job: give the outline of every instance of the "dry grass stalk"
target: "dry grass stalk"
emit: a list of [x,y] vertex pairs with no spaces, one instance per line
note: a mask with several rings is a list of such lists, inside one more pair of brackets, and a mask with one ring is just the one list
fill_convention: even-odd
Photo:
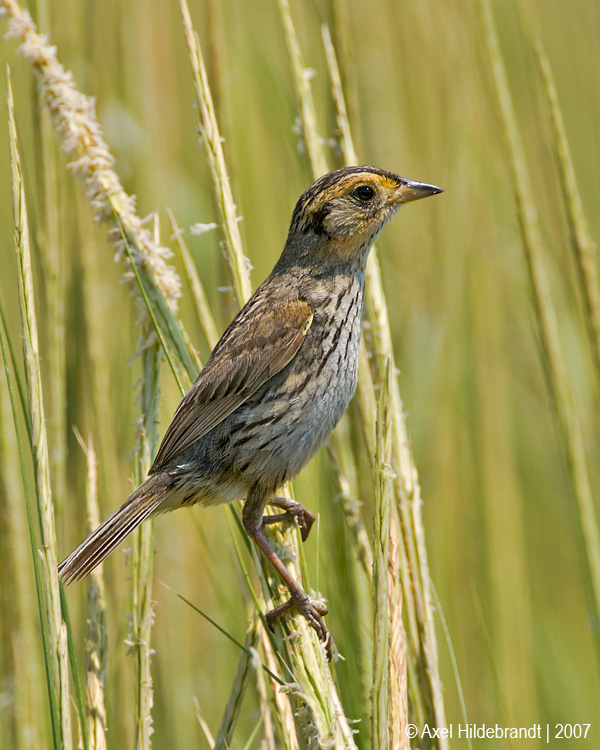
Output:
[[[151,658],[153,651],[151,645],[152,628],[154,621],[154,603],[152,597],[154,542],[152,521],[147,521],[134,533],[132,547],[133,584],[132,589],[132,613],[130,643],[134,658],[135,680],[135,741],[137,750],[150,750],[153,730],[152,709],[154,700],[151,667]],[[136,451],[134,477],[137,486],[146,477],[158,444],[157,425],[158,419],[161,348],[158,342],[145,348],[142,354],[141,415],[138,426],[138,445]]]
[[203,732],[205,738],[211,750],[215,747],[215,741],[210,730],[208,723],[205,718],[201,710],[200,705],[198,699],[194,696],[193,702],[197,718]]
[[[238,237],[236,217],[219,132],[200,46],[190,18],[186,3],[181,1],[185,30],[202,116],[201,130],[206,148],[207,158],[213,174],[213,187],[221,213],[221,221],[227,241],[228,257],[238,301],[243,303],[250,294],[249,280],[246,286],[248,267],[240,243],[231,245],[232,238]],[[293,641],[281,641],[290,661],[290,667],[295,681],[300,683],[307,692],[305,699],[305,709],[297,720],[298,731],[304,731],[313,720],[320,742],[331,736],[350,743],[339,747],[353,747],[352,733],[343,714],[339,709],[340,704],[323,655],[322,649],[313,632],[301,617],[295,620],[295,627],[301,635],[301,648]],[[269,586],[268,579],[271,575],[253,549],[251,553],[261,575],[261,582],[265,596],[269,599],[270,591],[279,592],[279,580],[273,588]],[[273,532],[281,545],[285,542],[287,553],[297,559],[302,553],[298,546],[297,535],[288,533],[284,535]],[[298,578],[299,570],[286,560],[291,574]]]
[[[270,678],[270,692],[261,697],[261,710],[263,714],[269,712],[273,728],[277,750],[298,750],[299,745],[294,722],[293,709],[289,697],[275,681]],[[275,674],[280,674],[282,665],[278,660],[277,655],[271,645],[266,631],[263,628],[260,634],[261,644],[266,666]],[[259,667],[257,662],[254,667]]]
[[[19,52],[38,72],[42,100],[49,109],[55,128],[62,140],[64,152],[76,159],[69,164],[72,171],[83,179],[88,201],[95,212],[98,220],[112,224],[109,234],[117,250],[117,259],[129,266],[131,257],[137,265],[150,297],[158,312],[158,318],[187,372],[194,377],[198,370],[198,363],[189,350],[180,325],[174,318],[180,293],[180,281],[175,271],[165,260],[171,256],[170,250],[156,243],[140,217],[135,213],[135,199],[126,193],[113,167],[114,159],[104,139],[101,127],[96,117],[94,100],[80,93],[75,86],[72,76],[57,59],[56,48],[50,45],[45,35],[39,33],[29,13],[21,8],[15,0],[2,0],[9,17],[9,35],[20,42]],[[134,274],[129,269],[124,275],[135,297],[142,325],[148,324],[147,308]],[[125,249],[123,233],[129,246],[129,254]]]
[[39,552],[42,565],[42,575],[45,598],[45,615],[47,622],[51,659],[50,689],[55,691],[58,698],[61,740],[64,746],[68,750],[72,745],[66,626],[62,618],[57,570],[57,556],[54,511],[51,493],[47,438],[41,377],[39,351],[27,213],[22,169],[18,149],[13,97],[9,77],[8,89],[9,133],[13,195],[13,209],[18,267],[19,299],[22,321],[23,350],[28,401],[28,418],[30,422],[31,449],[33,458],[37,502],[42,546]]
[[[441,728],[446,726],[442,684],[440,679],[432,600],[422,517],[420,489],[417,470],[411,450],[397,377],[393,377],[390,386],[390,397],[392,405],[394,441],[392,464],[396,479],[396,502],[401,516],[403,533],[398,533],[397,539],[401,556],[407,564],[402,566],[403,591],[411,637],[413,668],[423,672],[424,683],[429,685],[430,696],[419,696],[422,682],[413,681],[412,690],[416,696],[413,705],[432,705],[433,716],[421,719]],[[372,248],[367,265],[366,290],[366,316],[371,326],[373,356],[370,361],[363,345],[359,375],[359,396],[365,415],[365,425],[374,424],[373,415],[375,401],[369,361],[376,365],[379,382],[383,382],[386,363],[395,371],[390,324],[376,249]],[[335,51],[328,28],[323,26],[322,32],[331,81],[344,162],[349,165],[358,163],[350,129]],[[441,750],[449,747],[443,737],[438,744]],[[425,664],[417,665],[422,658]]]
[[[55,128],[63,140],[63,148],[68,155],[78,158],[68,166],[85,181],[88,200],[100,221],[112,221],[114,211],[119,216],[128,236],[135,237],[134,253],[140,254],[136,259],[150,270],[173,311],[177,309],[177,299],[180,295],[180,282],[172,268],[166,265],[165,260],[171,254],[168,249],[156,246],[149,231],[135,212],[135,200],[125,192],[118,176],[112,168],[114,161],[96,117],[94,100],[82,94],[77,90],[72,76],[57,59],[56,48],[50,45],[45,35],[39,34],[31,17],[15,0],[2,0],[9,15],[9,35],[20,42],[19,53],[40,73],[40,93],[52,116]],[[135,290],[135,279],[130,272],[127,276]],[[139,300],[140,311],[145,309],[144,302]]]
[[408,720],[408,695],[407,644],[402,611],[402,578],[400,574],[400,527],[395,506],[391,510],[387,575],[388,595],[388,608],[390,615],[390,637],[388,660],[389,677],[390,747],[399,750],[410,750],[407,732]]
[[387,750],[392,747],[391,742],[393,734],[392,709],[390,702],[392,688],[389,658],[390,657],[391,623],[393,616],[390,606],[390,587],[388,579],[390,554],[390,538],[394,475],[391,467],[392,435],[389,390],[389,376],[384,382],[379,403],[378,416],[376,428],[376,448],[374,465],[375,507],[373,573],[374,598],[373,627],[374,644],[373,653],[373,677],[371,725],[372,729],[371,741],[372,747]]
[[313,74],[312,70],[305,67],[302,53],[290,9],[288,0],[279,0],[279,6],[282,19],[287,47],[300,104],[302,131],[311,165],[315,179],[326,173],[328,168],[322,147],[323,139],[319,136],[316,111],[310,83]]
[[[105,699],[107,640],[106,623],[106,605],[103,568],[102,563],[90,573],[87,586],[87,630],[85,646],[86,688],[87,705],[86,709],[88,738],[90,750],[106,750],[107,746],[106,734],[107,722]],[[86,495],[86,509],[88,520],[88,532],[92,533],[100,523],[97,488],[98,484],[97,458],[91,436],[86,444],[79,432],[75,430],[76,437],[86,457],[87,472]]]
[[[253,670],[252,659],[245,649],[240,654],[238,665],[224,713],[221,720],[214,746],[215,750],[227,750],[231,745],[234,730],[238,720],[242,704]],[[247,631],[244,646],[251,651],[255,648],[259,637],[258,631],[259,621],[254,617]]]
[[52,324],[49,331],[50,337],[49,359],[50,373],[48,388],[49,400],[48,428],[50,439],[50,462],[55,506],[59,514],[66,496],[67,446],[66,368],[66,355],[67,335],[65,321],[66,310],[65,303],[67,288],[67,268],[62,251],[63,247],[59,206],[58,169],[54,135],[48,112],[42,109],[39,113],[41,162],[42,166],[44,209],[42,235],[40,241],[43,281],[45,288],[45,313]]
[[[216,121],[200,53],[197,47],[197,52],[192,55],[192,63],[196,58],[196,75],[202,102],[203,122],[203,129],[208,151],[209,162],[216,172],[215,191],[223,206],[223,221],[227,236],[234,236],[237,223],[231,193],[227,198],[228,183]],[[293,57],[302,106],[304,131],[315,168],[325,171],[325,162],[320,139],[317,134],[315,111],[310,90],[308,73],[304,71],[287,3],[282,2],[281,6],[290,52]],[[230,263],[238,296],[242,301],[249,292],[244,290],[243,280],[247,275],[247,264],[242,252],[230,255]],[[384,302],[381,309],[381,300],[376,299],[370,306],[378,323],[378,344],[383,340],[379,332],[388,325]],[[335,716],[339,706],[335,690],[330,696],[332,708],[325,713]],[[342,735],[348,735],[352,743],[351,732],[342,726]],[[368,363],[363,354],[362,365],[364,382],[365,363],[368,370]],[[328,692],[328,673],[321,685]],[[194,36],[188,24],[188,41],[193,40]],[[312,674],[313,663],[308,666],[307,674]],[[378,352],[384,354],[384,348],[378,345]],[[125,229],[127,234],[127,226],[125,222],[121,222]],[[14,8],[15,4],[9,1],[8,5]],[[427,649],[426,653],[433,654],[432,649]],[[162,300],[162,294],[157,295]]]
[[[398,295],[390,303],[390,319],[402,365],[401,390],[411,389],[408,422],[427,484],[428,550],[464,680],[466,703],[500,719],[552,721],[553,706],[590,715],[598,701],[598,670],[582,628],[591,611],[583,599],[581,553],[585,548],[564,518],[564,484],[556,427],[540,375],[533,305],[519,244],[508,152],[487,147],[498,140],[500,120],[474,3],[456,13],[456,4],[381,2],[373,15],[370,4],[334,2],[327,6],[351,112],[352,134],[362,125],[369,156],[429,165],[451,189],[442,201],[399,217],[400,243],[385,242],[384,283]],[[36,6],[38,27],[60,37],[60,48],[89,81],[120,142],[130,192],[155,192],[156,165],[177,196],[177,217],[211,200],[191,172],[206,169],[202,149],[195,167],[189,163],[190,150],[169,134],[190,120],[190,79],[176,6],[165,3],[53,4],[49,26],[47,0]],[[563,213],[557,144],[541,78],[536,79],[527,31],[540,28],[555,41],[548,53],[557,87],[572,152],[584,209],[596,186],[591,156],[594,152],[593,103],[597,50],[588,4],[528,4],[530,25],[513,23],[514,13],[495,2],[503,17],[500,40],[520,78],[511,92],[539,205],[543,237],[551,237],[560,254],[548,253],[552,295],[573,396],[581,410],[592,491],[597,494],[599,474],[591,459],[600,431],[593,414],[593,374],[586,352],[583,293],[570,267],[567,204]],[[249,205],[265,210],[244,228],[254,246],[269,254],[301,170],[289,130],[299,105],[273,0],[230,7],[216,0],[196,6],[203,45],[217,52],[222,85],[215,108],[227,117],[225,152],[240,155],[237,164],[228,163]],[[74,206],[57,205],[65,268],[86,269],[88,285],[77,272],[69,277],[66,297],[69,419],[93,427],[104,495],[111,505],[123,498],[122,459],[131,411],[127,405],[127,372],[118,390],[108,385],[130,354],[129,300],[113,284],[118,272],[90,226],[82,189],[76,191]],[[361,423],[366,420],[357,399],[333,441],[343,482],[318,459],[304,472],[300,485],[321,498],[321,562],[322,588],[333,597],[329,624],[348,660],[334,665],[347,715],[360,718],[357,743],[367,747],[373,610],[364,559],[341,508],[354,520],[353,500],[365,500],[363,512],[371,513],[372,489]],[[20,634],[34,680],[25,684],[22,660],[7,672],[0,722],[0,747],[37,748],[49,737],[49,715],[32,571],[28,528],[38,531],[37,520],[21,533],[7,523],[1,536],[2,620],[6,656]],[[196,692],[215,735],[239,660],[217,633],[194,639],[194,618],[172,614],[181,640],[174,644],[169,627],[154,630],[152,668],[161,672],[153,710],[165,731],[152,737],[153,746],[198,744],[198,726],[190,699]],[[19,58],[20,85],[14,89],[26,181],[35,283],[47,419],[51,420],[52,315],[42,305],[49,288],[42,276],[48,230],[44,181],[45,129],[40,134],[27,67]],[[190,596],[208,597],[215,618],[240,625],[239,575],[228,559],[229,544],[215,544],[219,556],[201,562],[204,581],[188,557],[198,551],[185,526],[193,515],[204,536],[222,532],[223,509],[157,522],[184,532],[173,573]],[[417,661],[422,643],[406,544],[398,546],[408,646],[410,718],[420,725],[432,715],[424,660]],[[318,4],[290,2],[306,63],[320,69],[311,83],[323,136],[333,118],[321,64]],[[133,705],[129,664],[116,661],[107,676],[107,699],[120,686],[120,699],[110,701],[110,742],[130,745]],[[13,342],[20,344],[14,257],[9,235],[12,217],[5,213],[2,297]],[[6,516],[11,501],[23,516],[25,493],[18,476],[18,455],[1,446]],[[248,741],[263,703],[252,688],[253,673],[232,743],[251,748],[261,740]],[[66,503],[80,512],[81,461],[70,466]],[[84,585],[68,591],[74,623],[85,624]],[[272,694],[277,693],[292,715],[288,698],[266,684],[266,698],[277,748],[282,746]],[[106,599],[118,625],[124,582],[119,574]],[[228,317],[231,300],[206,287],[214,316]],[[33,725],[17,709],[17,687],[30,705],[38,741],[26,738]],[[446,702],[459,707],[445,657]],[[208,689],[201,674],[213,661],[219,649],[219,667]],[[12,448],[23,422],[19,404],[16,422],[5,429]],[[257,166],[277,182],[275,191],[251,173]],[[371,358],[364,369],[379,388],[378,363]],[[59,171],[59,193],[71,196],[67,175]],[[17,491],[5,481],[12,465],[17,465]],[[13,379],[23,372],[21,358],[12,357]],[[306,548],[312,560],[318,540],[318,527]],[[212,260],[199,272],[205,285],[214,268]],[[19,611],[26,611],[32,628],[24,632]],[[30,604],[17,602],[15,588],[29,595]],[[60,498],[52,466],[54,509]],[[337,155],[326,144],[325,155],[337,167]],[[14,55],[17,45],[8,39],[4,53]],[[219,13],[217,32],[206,14]],[[556,597],[569,599],[569,607],[556,607]],[[28,457],[23,479],[33,477]],[[360,385],[366,402],[374,392]],[[592,235],[599,223],[588,214]],[[84,304],[86,321],[75,319]]]
[[[255,647],[252,652],[253,654],[253,664],[256,676],[257,690],[258,690],[261,720],[263,729],[262,733],[263,737],[262,741],[261,750],[277,750],[277,747],[273,722],[272,712],[273,696],[278,694],[278,688],[268,684],[266,676],[264,672],[260,653]],[[287,706],[283,709],[289,711],[289,701],[286,701]]]
[[239,219],[234,201],[222,145],[222,141],[202,53],[198,37],[194,29],[186,0],[180,0],[186,39],[201,115],[200,131],[213,182],[213,189],[220,215],[221,227],[225,237],[225,250],[238,304],[242,305],[248,300],[252,292],[249,275],[250,266],[248,260],[244,254],[238,224]]
[[11,405],[3,372],[0,376],[0,454],[2,458],[2,477],[0,485],[5,504],[6,533],[10,543],[6,545],[7,568],[10,572],[11,584],[7,593],[13,604],[12,616],[7,619],[13,679],[12,695],[15,733],[13,739],[15,750],[37,750],[41,745],[40,736],[45,736],[46,709],[42,702],[44,696],[37,688],[40,683],[40,667],[33,577],[30,566],[30,554],[26,544],[21,543],[28,535],[19,476],[19,457],[13,428],[10,422]]

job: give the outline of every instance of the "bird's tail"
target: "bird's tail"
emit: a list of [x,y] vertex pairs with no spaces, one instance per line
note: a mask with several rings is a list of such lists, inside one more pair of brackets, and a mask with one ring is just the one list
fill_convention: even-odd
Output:
[[160,474],[151,477],[134,492],[122,506],[107,519],[60,564],[58,570],[59,578],[66,583],[84,578],[98,565],[139,525],[147,519],[161,512],[161,506],[166,490],[164,479]]

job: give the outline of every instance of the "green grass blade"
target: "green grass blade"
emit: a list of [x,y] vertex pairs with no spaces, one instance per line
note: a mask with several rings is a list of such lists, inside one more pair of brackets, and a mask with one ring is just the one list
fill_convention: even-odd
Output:
[[[403,534],[398,538],[398,551],[404,563],[401,567],[403,582],[403,606],[408,627],[410,650],[408,668],[413,695],[413,706],[432,706],[431,716],[424,716],[421,710],[416,711],[423,721],[445,729],[446,723],[442,683],[440,678],[433,608],[431,599],[429,572],[422,514],[422,507],[418,475],[409,440],[398,378],[394,377],[390,387],[393,418],[394,442],[392,464],[398,478],[396,501],[402,521]],[[376,246],[368,258],[365,294],[365,315],[371,326],[373,359],[369,358],[364,341],[361,347],[358,393],[363,411],[367,438],[371,447],[370,454],[374,455],[374,435],[368,426],[374,424],[375,400],[370,362],[373,362],[379,382],[384,382],[386,368],[390,362],[392,371],[396,372],[390,323]],[[336,54],[328,27],[322,27],[322,33],[330,77],[338,128],[342,136],[341,144],[345,165],[357,164],[358,160],[352,137]],[[440,738],[439,747],[444,750],[448,747],[446,739]],[[416,679],[417,662],[424,679]],[[424,685],[428,685],[429,695],[422,695]]]
[[27,388],[28,408],[26,416],[31,425],[31,449],[33,460],[38,514],[41,532],[41,571],[45,596],[45,604],[51,659],[51,679],[58,698],[61,742],[67,750],[71,747],[70,699],[69,695],[67,645],[67,630],[62,620],[57,565],[55,524],[49,473],[47,436],[45,422],[40,369],[38,337],[29,242],[29,231],[22,168],[18,149],[13,97],[9,73],[7,101],[9,116],[9,135],[15,238],[18,266],[19,298],[22,322],[23,350]]
[[[182,397],[185,393],[186,389],[182,380],[182,375],[177,367],[172,355],[171,351],[157,317],[156,310],[151,301],[136,263],[134,261],[127,239],[123,232],[122,236],[140,291],[145,303],[148,313],[160,342],[162,350],[166,357]],[[117,216],[115,217],[121,231],[124,232]]]
[[508,145],[517,208],[539,336],[542,348],[542,358],[548,382],[552,406],[557,420],[558,432],[575,506],[575,515],[583,544],[585,580],[589,605],[595,620],[592,634],[598,667],[600,671],[600,538],[590,483],[580,418],[574,401],[559,342],[556,314],[549,288],[543,256],[543,244],[523,147],[489,0],[483,0],[483,25],[500,111]]
[[178,225],[170,208],[168,214],[172,229],[176,246],[183,264],[184,271],[191,293],[197,317],[201,325],[208,344],[212,350],[220,338],[216,326],[201,280],[189,249],[183,239],[182,230]]
[[[459,698],[463,724],[467,726],[469,723],[467,710],[455,652],[452,642],[450,634],[439,599],[432,582],[432,593],[445,637],[452,664],[455,681]],[[472,750],[472,746],[471,737],[466,738],[468,750]]]
[[[25,388],[19,373],[16,353],[11,338],[7,339],[8,352],[10,356],[10,361],[12,366],[21,408],[24,415],[28,415],[27,398]],[[0,317],[2,325],[5,331],[8,331],[8,326],[3,304],[0,299]],[[29,441],[31,441],[31,424],[29,419],[26,419],[25,422]]]
[[77,659],[72,634],[72,628],[67,601],[62,583],[61,582],[60,587],[61,609],[67,630],[67,640],[69,659],[77,709],[82,742],[84,750],[90,750],[89,738],[87,729],[86,714],[79,674],[77,667]]
[[249,275],[249,263],[243,252],[241,237],[239,232],[238,219],[222,145],[222,139],[220,133],[199,39],[193,27],[186,0],[179,0],[184,24],[184,29],[197,97],[201,114],[200,131],[207,161],[210,169],[215,197],[220,216],[221,226],[225,239],[226,254],[238,304],[241,305],[248,300],[252,292]]
[[[44,102],[49,110],[56,129],[63,141],[65,151],[75,159],[68,167],[84,180],[88,201],[101,221],[111,221],[116,216],[119,220],[118,226],[112,226],[108,236],[115,242],[118,258],[129,260],[121,239],[123,233],[129,245],[133,248],[138,269],[144,280],[146,289],[156,311],[157,318],[192,381],[197,377],[199,366],[181,324],[175,317],[180,289],[180,281],[173,268],[167,265],[166,260],[171,254],[169,250],[157,244],[135,211],[135,201],[123,188],[119,177],[112,168],[114,159],[103,136],[102,129],[96,117],[94,101],[78,91],[71,76],[58,61],[56,51],[38,31],[29,14],[23,12],[16,0],[6,0],[4,4],[13,22],[12,32],[21,44],[20,51],[40,75],[41,87],[45,92]],[[124,277],[131,284],[135,278],[129,271]],[[145,306],[143,300],[138,300],[143,310]],[[137,285],[132,283],[133,291],[137,290]]]
[[[180,599],[205,619],[249,657],[252,657],[251,647],[248,647],[241,643],[224,628],[206,613],[181,594],[165,583],[161,582],[163,586]],[[266,667],[263,666],[264,671],[274,680],[281,685],[285,684],[279,677]]]
[[53,745],[55,750],[61,750],[61,722],[59,705],[56,686],[53,677],[53,657],[51,651],[49,630],[46,617],[44,603],[44,587],[38,554],[38,546],[29,489],[17,408],[13,385],[12,374],[10,370],[7,346],[8,333],[2,319],[0,334],[0,346],[2,351],[7,384],[11,406],[19,457],[24,493],[30,542],[34,571],[36,590],[42,637],[47,689],[51,719]]
[[540,39],[535,42],[536,59],[543,82],[543,87],[551,117],[554,138],[553,143],[556,154],[564,205],[569,224],[571,244],[584,306],[584,317],[598,385],[600,385],[600,288],[597,263],[597,248],[591,236],[585,214],[567,138],[565,125],[553,77],[551,66]]
[[231,687],[228,700],[220,723],[214,747],[217,750],[228,750],[231,746],[233,733],[240,717],[242,702],[248,688],[252,674],[253,653],[258,643],[258,620],[254,618],[249,628],[243,645],[235,675]]

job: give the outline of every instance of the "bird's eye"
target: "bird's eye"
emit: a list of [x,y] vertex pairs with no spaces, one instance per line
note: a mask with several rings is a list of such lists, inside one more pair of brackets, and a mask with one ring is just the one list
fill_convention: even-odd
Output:
[[361,185],[355,189],[354,193],[361,201],[368,202],[374,197],[375,193],[374,189],[368,185]]

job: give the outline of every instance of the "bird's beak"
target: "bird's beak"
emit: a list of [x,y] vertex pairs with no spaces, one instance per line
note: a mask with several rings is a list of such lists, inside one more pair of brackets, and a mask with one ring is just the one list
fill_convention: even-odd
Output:
[[433,185],[405,179],[395,192],[395,203],[402,204],[444,192],[442,189]]

